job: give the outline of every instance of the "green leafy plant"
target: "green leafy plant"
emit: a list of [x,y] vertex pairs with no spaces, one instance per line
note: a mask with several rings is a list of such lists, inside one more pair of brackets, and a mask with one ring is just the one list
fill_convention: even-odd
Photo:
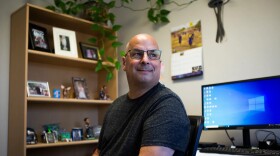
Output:
[[139,9],[134,9],[128,6],[129,4],[130,3],[134,1],[132,0],[121,0],[121,4],[120,6],[116,6],[116,8],[124,8],[128,9],[132,11],[147,11],[147,16],[150,22],[155,23],[153,24],[164,23],[169,23],[168,15],[172,12],[167,9],[165,9],[165,6],[172,4],[173,4],[179,7],[188,5],[198,0],[191,0],[187,2],[183,3],[180,4],[175,1],[177,0],[156,0],[154,1],[150,0],[146,0],[146,1],[149,5],[148,7]]
[[[106,58],[108,62],[114,64],[115,69],[119,70],[121,65],[119,61],[115,58],[105,56],[105,40],[113,41],[111,47],[117,48],[123,45],[122,42],[117,41],[116,31],[120,30],[121,25],[115,25],[115,15],[109,9],[116,8],[124,8],[128,9],[132,11],[147,11],[147,16],[150,21],[155,24],[160,23],[166,23],[170,22],[168,18],[170,11],[164,8],[165,6],[170,4],[174,4],[178,6],[183,6],[188,5],[198,0],[192,0],[182,4],[180,4],[175,1],[169,0],[170,1],[160,0],[154,0],[156,1],[146,0],[149,5],[150,6],[145,8],[139,9],[134,9],[128,6],[134,0],[119,0],[121,6],[116,6],[116,0],[112,0],[108,2],[104,0],[89,0],[82,2],[79,0],[54,0],[54,5],[47,6],[46,8],[54,11],[72,15],[77,15],[83,11],[86,15],[86,19],[93,21],[92,30],[97,31],[101,33],[101,35],[98,39],[94,38],[90,38],[89,41],[93,43],[100,43],[100,55],[104,58]],[[106,81],[112,80],[113,74],[113,69],[109,66],[102,61],[104,60],[99,60],[95,69],[96,73],[97,72],[103,69],[107,71]],[[103,26],[108,23],[112,24],[111,25],[112,29],[107,29],[109,28]],[[121,51],[118,53],[122,56],[125,56],[125,51]]]
[[[117,41],[117,36],[115,35],[117,31],[121,28],[121,25],[114,25],[115,14],[109,12],[109,9],[115,7],[115,1],[110,1],[112,2],[107,3],[102,0],[90,0],[84,3],[76,0],[54,0],[54,5],[48,6],[46,8],[54,11],[72,15],[76,15],[87,9],[86,13],[88,18],[93,21],[92,30],[97,31],[102,35],[97,38],[99,39],[93,38],[89,38],[89,42],[96,43],[100,43],[99,52],[102,58],[106,58],[106,60],[114,65],[114,69],[113,67],[107,64],[103,63],[103,60],[98,60],[95,70],[97,72],[103,69],[107,71],[106,80],[108,83],[113,77],[113,70],[115,69],[120,70],[121,65],[117,58],[113,58],[105,55],[105,40],[113,41],[111,45],[113,48],[117,48],[123,45],[122,42]],[[103,27],[109,20],[112,25],[112,29],[108,29],[108,27]],[[123,50],[118,53],[122,56],[126,55]],[[93,5],[88,5],[91,3]]]
[[62,0],[54,0],[54,5],[47,6],[46,8],[52,10],[56,12],[58,12],[71,15],[76,15],[83,10],[84,6],[83,3],[78,2],[80,1],[74,0],[70,0],[66,1]]

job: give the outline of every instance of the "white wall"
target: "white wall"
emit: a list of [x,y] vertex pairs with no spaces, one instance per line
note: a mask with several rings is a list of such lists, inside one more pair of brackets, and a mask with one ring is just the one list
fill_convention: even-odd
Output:
[[[280,0],[232,0],[224,6],[224,25],[226,33],[226,40],[220,45],[215,42],[217,28],[215,15],[213,9],[208,7],[209,0],[198,0],[190,5],[179,9],[175,6],[167,6],[173,10],[169,16],[171,23],[157,27],[148,22],[146,12],[133,12],[126,9],[117,9],[113,11],[117,13],[117,23],[124,25],[119,34],[120,41],[126,42],[134,35],[138,33],[148,33],[153,35],[158,41],[160,47],[163,51],[162,60],[165,65],[164,78],[163,83],[179,95],[182,99],[189,114],[196,114],[201,115],[201,93],[200,89],[201,85],[206,84],[238,80],[275,75],[280,75],[280,51],[280,33],[279,29],[280,23]],[[173,81],[171,79],[170,63],[171,59],[171,49],[170,28],[196,20],[201,20],[202,26],[203,50],[204,74],[202,76]],[[201,141],[206,142],[217,142],[223,144],[230,144],[224,131],[203,131]],[[121,71],[119,75],[119,91],[120,95],[128,91],[125,73]],[[233,130],[228,133],[236,139],[235,144],[242,144],[241,131],[237,130]],[[142,2],[133,2],[134,8],[141,8]],[[251,139],[256,146],[255,135],[251,132]]]

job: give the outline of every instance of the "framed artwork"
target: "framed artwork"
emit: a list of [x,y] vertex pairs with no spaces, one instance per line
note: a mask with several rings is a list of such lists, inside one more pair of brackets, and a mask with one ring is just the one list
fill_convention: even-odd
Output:
[[32,81],[28,81],[27,84],[27,92],[29,97],[50,97],[50,91],[48,82]]
[[84,58],[94,60],[99,60],[100,58],[99,51],[98,47],[96,47],[92,45],[84,43],[82,43],[80,41],[80,47],[83,57]]
[[89,99],[87,86],[86,84],[86,80],[84,78],[74,77],[72,79],[74,88],[75,96],[78,99]]
[[31,49],[43,51],[50,52],[50,48],[49,46],[47,34],[47,30],[44,28],[34,24],[30,23],[29,24],[29,48]]
[[76,35],[74,31],[63,29],[55,27],[53,27],[54,46],[55,50],[55,54],[72,57],[78,58],[77,47],[76,39]]

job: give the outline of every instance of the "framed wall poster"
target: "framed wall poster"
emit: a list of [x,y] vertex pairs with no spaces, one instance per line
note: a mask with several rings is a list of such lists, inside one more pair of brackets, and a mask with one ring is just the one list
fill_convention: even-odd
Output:
[[27,89],[28,97],[50,97],[50,91],[48,82],[32,81],[28,81],[27,84]]
[[41,27],[37,25],[30,23],[29,24],[29,48],[31,49],[43,51],[50,52],[50,48],[49,46],[47,32],[46,28]]
[[84,58],[94,60],[99,60],[100,58],[99,51],[98,47],[96,47],[92,45],[84,43],[82,43],[80,41],[80,47],[83,57]]
[[64,29],[55,27],[53,27],[53,34],[54,42],[55,54],[72,57],[78,58],[77,48],[76,35],[74,31]]
[[72,79],[75,93],[75,97],[78,99],[89,99],[87,86],[86,81],[84,78],[74,77]]

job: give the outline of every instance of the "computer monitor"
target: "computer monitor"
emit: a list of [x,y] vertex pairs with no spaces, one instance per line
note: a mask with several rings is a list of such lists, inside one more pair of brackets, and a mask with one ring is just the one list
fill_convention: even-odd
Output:
[[250,129],[261,129],[280,128],[280,115],[278,115],[280,112],[280,76],[270,76],[272,77],[267,77],[228,82],[204,85],[203,84],[201,88],[202,96],[202,113],[205,119],[204,126],[204,130],[231,129],[243,129],[243,147],[251,147],[250,138]]

